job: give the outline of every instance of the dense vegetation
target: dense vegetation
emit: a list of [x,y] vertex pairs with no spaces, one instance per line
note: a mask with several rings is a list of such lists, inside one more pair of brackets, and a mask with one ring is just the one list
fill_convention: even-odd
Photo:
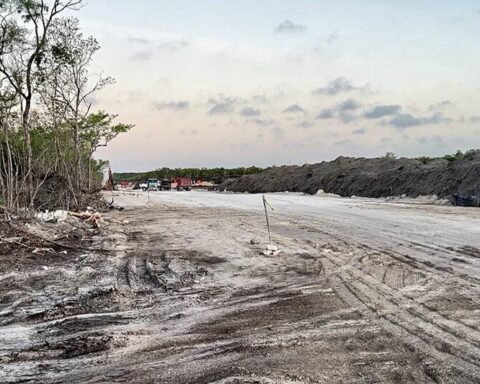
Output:
[[422,156],[417,158],[417,160],[421,161],[424,165],[432,161],[440,159],[446,160],[450,162],[473,159],[478,151],[478,149],[471,149],[464,152],[460,151],[462,150],[457,150],[457,152],[453,154],[448,154],[438,158],[432,157]]
[[160,168],[156,170],[142,173],[114,173],[114,180],[118,182],[121,181],[142,181],[148,178],[156,178],[160,179],[165,178],[170,178],[182,176],[189,176],[196,180],[201,180],[217,182],[221,182],[229,178],[239,177],[243,175],[261,173],[264,169],[253,166],[249,167],[229,168]]
[[[249,167],[227,168],[160,168],[156,170],[145,172],[131,172],[115,173],[114,178],[115,182],[126,181],[140,182],[150,178],[155,178],[159,179],[166,178],[172,178],[176,176],[187,176],[191,177],[195,180],[201,180],[212,181],[220,183],[230,178],[236,178],[245,175],[251,175],[260,173],[270,168],[261,168],[253,166]],[[421,156],[416,159],[420,161],[424,164],[437,160],[445,160],[449,162],[472,159],[479,150],[471,149],[464,152],[460,150],[453,154],[445,155],[441,157],[433,157]],[[387,152],[383,157],[387,159],[397,159],[397,155],[392,152]]]
[[82,33],[77,19],[61,17],[65,12],[77,10],[82,6],[83,0],[1,0],[0,6],[0,204],[10,208],[41,206],[47,196],[50,200],[55,199],[57,206],[78,208],[83,193],[97,189],[100,185],[103,171],[108,163],[92,158],[98,147],[106,145],[120,133],[128,131],[132,126],[115,122],[116,115],[103,111],[93,111],[93,101],[96,93],[114,82],[112,78],[90,73],[90,65],[100,46],[94,37],[86,37]]

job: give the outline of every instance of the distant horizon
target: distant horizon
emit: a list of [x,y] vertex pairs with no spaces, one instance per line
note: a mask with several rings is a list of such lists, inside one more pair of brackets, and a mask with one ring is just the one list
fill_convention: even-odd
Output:
[[119,121],[137,125],[131,131],[115,139],[108,147],[100,149],[96,156],[110,161],[114,169],[152,169],[158,164],[232,167],[237,164],[252,163],[260,166],[320,162],[340,156],[375,157],[391,151],[403,157],[432,156],[453,152],[458,148],[480,147],[480,51],[477,46],[480,33],[480,2],[471,0],[457,1],[386,2],[374,0],[367,3],[352,1],[277,0],[229,2],[215,0],[188,1],[118,0],[113,8],[110,0],[95,0],[72,15],[79,17],[84,35],[95,35],[102,47],[95,60],[94,71],[115,77],[116,83],[95,96],[94,109],[104,109],[119,114]]
[[[310,165],[325,162],[329,162],[334,161],[340,157],[363,158],[370,159],[381,158],[386,156],[387,152],[380,156],[361,156],[339,155],[334,158],[330,159],[311,162],[300,163],[280,164],[276,164],[266,165],[262,166],[253,164],[249,165],[227,166],[221,166],[223,165],[215,166],[168,166],[164,165],[156,167],[152,169],[143,170],[121,171],[116,171],[112,169],[112,173],[145,173],[154,171],[162,168],[177,169],[175,168],[183,169],[187,168],[204,169],[224,168],[227,169],[244,168],[255,167],[264,169],[272,167],[293,166],[297,166]],[[447,155],[451,155],[455,154],[458,150],[465,152],[469,150],[475,150],[479,151],[480,148],[472,148],[462,149],[458,148],[458,149],[450,153],[444,153],[439,155],[429,156],[425,155],[411,156],[402,156],[396,153],[392,153],[394,154],[396,159],[400,159],[404,158],[411,159],[417,159],[423,157],[430,157],[433,159],[440,159]]]

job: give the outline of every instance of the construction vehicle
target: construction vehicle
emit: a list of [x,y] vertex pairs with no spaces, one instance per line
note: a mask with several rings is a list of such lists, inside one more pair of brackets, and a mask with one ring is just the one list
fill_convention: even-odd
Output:
[[456,206],[475,207],[479,207],[480,203],[479,197],[475,196],[457,193],[452,196],[452,204]]
[[168,178],[163,178],[159,183],[159,189],[163,191],[170,191],[171,189],[171,180]]
[[176,179],[177,187],[177,191],[190,191],[192,187],[192,179],[189,177],[177,177]]
[[147,181],[147,185],[146,190],[153,191],[158,191],[158,179],[154,178],[149,178]]

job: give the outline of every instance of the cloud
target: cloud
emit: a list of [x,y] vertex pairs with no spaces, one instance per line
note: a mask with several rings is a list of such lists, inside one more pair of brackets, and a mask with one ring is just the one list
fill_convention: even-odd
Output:
[[267,119],[255,118],[251,120],[255,124],[263,127],[275,124],[275,121],[271,119]]
[[188,109],[189,107],[189,102],[185,101],[180,101],[174,102],[176,101],[171,101],[167,102],[163,101],[161,102],[157,102],[153,103],[153,108],[157,110],[161,110],[170,109],[179,111]]
[[221,94],[216,98],[210,98],[207,103],[210,107],[208,114],[212,115],[223,114],[233,113],[234,109],[237,104],[243,103],[243,100],[238,98],[232,97],[227,97]]
[[361,107],[361,105],[357,100],[350,98],[338,104],[336,109],[341,112],[352,111],[356,110]]
[[144,45],[149,43],[150,42],[149,40],[145,38],[135,37],[129,37],[128,40],[128,42],[135,44],[137,44]]
[[252,101],[260,103],[266,103],[268,101],[266,96],[258,94],[251,97],[251,99]]
[[299,127],[304,128],[308,128],[312,127],[313,123],[308,121],[304,121],[300,123],[299,122]]
[[402,129],[423,125],[436,124],[444,123],[448,123],[452,121],[452,119],[443,117],[441,113],[438,112],[429,117],[415,117],[410,114],[406,113],[400,113],[387,122],[388,124],[394,126],[395,128]]
[[259,109],[255,109],[251,107],[244,107],[240,112],[241,115],[248,117],[257,116],[261,114],[261,112]]
[[162,43],[159,45],[159,49],[166,51],[170,53],[175,53],[183,49],[188,47],[191,43],[187,40],[182,38],[183,39],[174,40],[167,42]]
[[480,122],[480,116],[471,116],[469,119],[470,122],[475,123]]
[[335,146],[342,146],[354,144],[353,143],[352,141],[348,139],[345,139],[334,143]]
[[293,22],[289,20],[285,20],[276,27],[275,32],[280,33],[297,33],[304,32],[307,30],[307,26],[293,23]]
[[146,51],[140,51],[134,54],[130,57],[130,60],[135,61],[150,61],[153,57],[154,56],[153,51],[149,51],[145,50]]
[[338,115],[339,120],[346,124],[347,124],[355,120],[357,117],[353,114],[349,112],[340,112]]
[[327,44],[332,44],[334,41],[339,39],[339,37],[338,33],[334,32],[332,32],[327,38],[325,41]]
[[316,116],[316,119],[330,119],[335,117],[342,122],[347,124],[357,119],[357,115],[354,113],[361,107],[361,103],[351,97],[339,103],[332,107],[324,109]]
[[305,111],[304,109],[297,104],[293,104],[283,110],[282,113],[304,113]]
[[400,112],[402,108],[398,105],[377,105],[371,110],[365,113],[364,116],[369,119],[376,119],[381,118],[387,116],[394,115]]
[[359,128],[354,130],[353,129],[352,134],[357,135],[364,135],[366,133],[366,129],[364,128]]
[[219,114],[223,114],[232,113],[233,111],[233,106],[232,104],[220,102],[212,106],[208,112],[211,115]]
[[430,105],[428,109],[431,111],[434,111],[442,109],[449,106],[454,106],[455,104],[449,100],[444,100],[440,102],[435,104]]
[[326,108],[328,109],[324,109],[318,114],[320,115],[317,115],[316,119],[330,119],[334,117],[334,111],[330,108]]
[[368,90],[368,84],[362,87],[354,86],[350,80],[344,77],[339,77],[335,79],[328,82],[326,86],[318,88],[311,92],[315,95],[328,95],[333,96],[342,93],[354,91],[364,91]]

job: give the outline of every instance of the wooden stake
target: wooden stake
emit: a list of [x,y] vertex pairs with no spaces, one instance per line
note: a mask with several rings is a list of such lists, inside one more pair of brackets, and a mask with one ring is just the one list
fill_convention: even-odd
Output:
[[273,210],[273,209],[268,203],[266,200],[265,195],[262,195],[264,208],[265,212],[267,226],[269,239],[269,245],[271,245],[271,235],[269,223],[269,219],[268,215],[267,206],[271,209]]

